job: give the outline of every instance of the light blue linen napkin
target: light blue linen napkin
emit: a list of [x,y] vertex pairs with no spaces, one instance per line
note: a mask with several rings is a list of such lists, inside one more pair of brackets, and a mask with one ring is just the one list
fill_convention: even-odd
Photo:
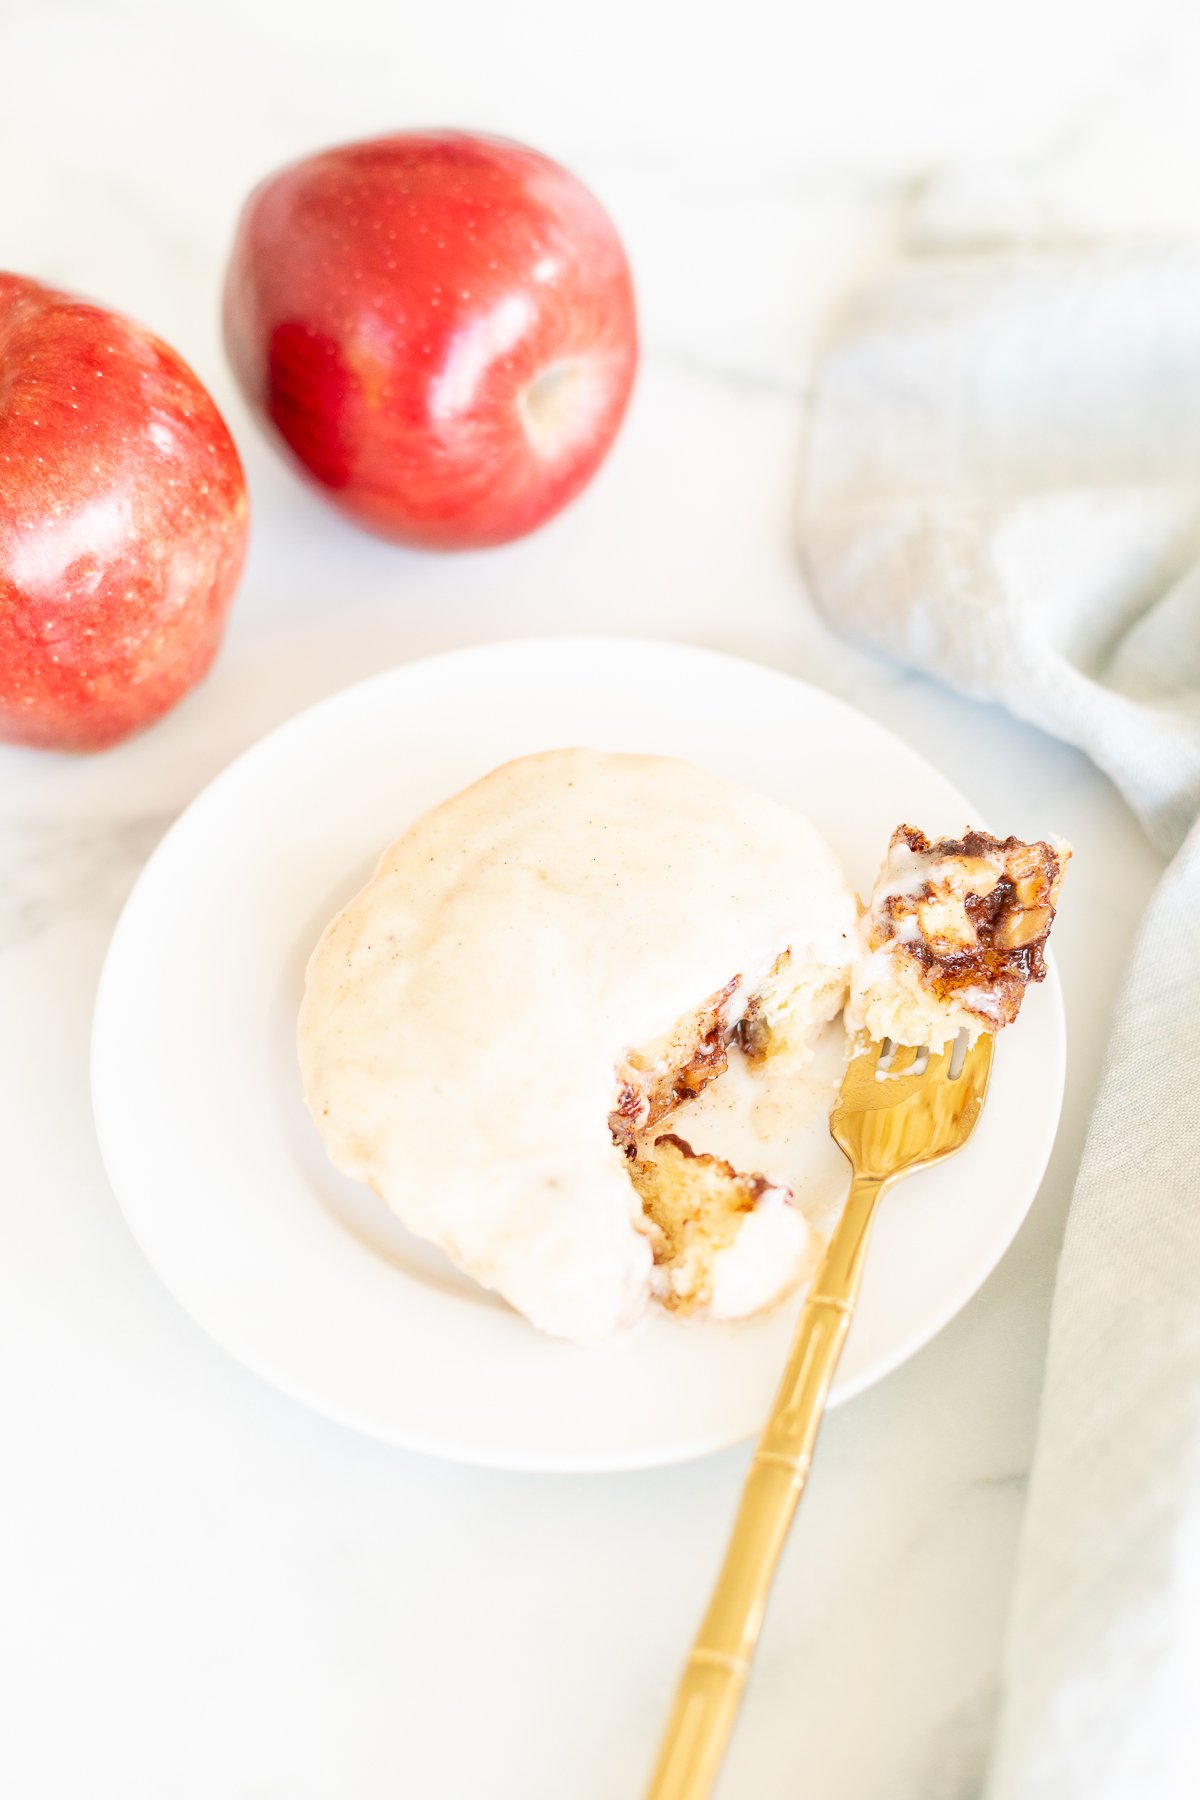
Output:
[[933,248],[907,256],[843,310],[816,374],[802,505],[802,548],[814,595],[835,624],[1082,747],[1117,783],[1156,844],[1175,857],[1143,921],[1074,1195],[1057,1278],[1043,1399],[1007,1647],[1004,1693],[986,1800],[1194,1800],[1200,1793],[1200,832],[1200,334],[1200,244],[1183,239],[1111,246],[956,244],[943,233]]

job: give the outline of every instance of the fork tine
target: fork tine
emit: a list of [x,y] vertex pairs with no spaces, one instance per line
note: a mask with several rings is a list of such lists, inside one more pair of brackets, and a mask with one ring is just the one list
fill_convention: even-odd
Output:
[[992,1033],[984,1032],[976,1041],[967,1052],[959,1078],[986,1086],[990,1070],[994,1046],[994,1037]]
[[876,1065],[883,1051],[884,1040],[873,1040],[868,1038],[861,1030],[850,1043],[849,1062],[865,1065]]
[[897,1096],[913,1092],[918,1085],[925,1086],[947,1078],[951,1052],[947,1050],[935,1055],[923,1047],[904,1046],[887,1071],[887,1081],[896,1085]]

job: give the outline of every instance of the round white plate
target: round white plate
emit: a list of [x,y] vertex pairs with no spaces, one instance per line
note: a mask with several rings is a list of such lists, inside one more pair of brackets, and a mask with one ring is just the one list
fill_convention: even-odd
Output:
[[[584,1350],[543,1336],[406,1232],[375,1197],[331,1168],[302,1104],[293,1037],[305,961],[324,923],[364,882],[382,848],[418,814],[507,758],[565,744],[676,754],[799,806],[827,834],[859,890],[869,887],[892,829],[902,818],[941,834],[981,821],[955,788],[903,743],[842,703],[775,671],[690,648],[635,641],[568,639],[490,645],[398,668],[314,706],[241,757],[180,818],[149,861],[118,923],[100,986],[93,1042],[93,1096],[103,1157],[132,1233],[178,1302],[225,1348],[278,1387],[336,1419],[402,1445],[498,1466],[592,1470],[659,1464],[725,1446],[755,1433],[775,1387],[795,1308],[734,1327],[690,1324],[655,1315],[615,1346]],[[998,1046],[989,1102],[971,1145],[950,1163],[905,1182],[884,1203],[859,1311],[832,1393],[836,1401],[860,1392],[922,1346],[974,1293],[1010,1242],[1038,1187],[1057,1125],[1064,1069],[1064,1034],[1057,974],[1029,995],[1018,1030]],[[841,1182],[844,1168],[832,1147],[826,1179]]]

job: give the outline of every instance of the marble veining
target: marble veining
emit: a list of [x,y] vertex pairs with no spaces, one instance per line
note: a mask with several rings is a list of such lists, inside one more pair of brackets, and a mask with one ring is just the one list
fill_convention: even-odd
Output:
[[32,817],[12,819],[0,829],[5,858],[0,871],[0,954],[12,953],[49,928],[69,924],[78,914],[113,918],[144,861],[170,824],[172,816],[158,813],[129,818],[57,820],[49,822]]

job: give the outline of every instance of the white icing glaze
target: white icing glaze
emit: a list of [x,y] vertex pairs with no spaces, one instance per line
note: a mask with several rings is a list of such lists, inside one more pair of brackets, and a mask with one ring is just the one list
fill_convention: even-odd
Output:
[[820,1246],[803,1215],[788,1199],[783,1189],[768,1189],[753,1212],[747,1215],[732,1243],[720,1250],[713,1259],[712,1290],[705,1315],[716,1320],[736,1320],[769,1306],[795,1288],[806,1274],[810,1276]]
[[[620,1054],[659,1036],[735,974],[763,971],[786,944],[800,961],[847,967],[854,949],[856,905],[832,853],[810,824],[791,809],[678,761],[566,749],[512,762],[428,814],[386,852],[372,881],[328,928],[310,959],[299,1025],[299,1049],[307,1102],[336,1166],[374,1186],[406,1223],[549,1332],[582,1341],[600,1340],[636,1320],[651,1293],[651,1260],[636,1196],[608,1127]],[[723,1285],[754,1311],[751,1239],[740,1278],[732,1260]],[[785,1234],[794,1267],[796,1228],[788,1220]]]

